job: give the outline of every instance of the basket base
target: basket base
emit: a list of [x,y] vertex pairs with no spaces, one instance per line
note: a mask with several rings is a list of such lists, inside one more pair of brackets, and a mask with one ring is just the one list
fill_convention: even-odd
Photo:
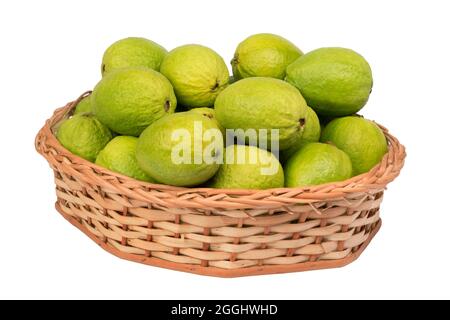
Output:
[[379,220],[367,239],[358,250],[348,255],[346,258],[337,260],[326,260],[309,262],[287,265],[259,266],[243,268],[234,270],[230,270],[213,267],[206,267],[195,265],[176,263],[153,257],[144,257],[139,255],[124,253],[109,244],[102,241],[93,234],[73,217],[63,212],[63,211],[56,202],[55,206],[57,211],[67,220],[85,234],[102,248],[108,252],[122,259],[128,260],[152,266],[202,275],[226,278],[271,274],[275,274],[306,271],[342,267],[348,265],[359,257],[379,230],[381,226],[381,220]]

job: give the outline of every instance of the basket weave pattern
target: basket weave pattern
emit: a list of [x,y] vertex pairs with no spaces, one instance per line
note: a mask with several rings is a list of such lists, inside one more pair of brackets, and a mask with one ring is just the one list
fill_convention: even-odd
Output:
[[36,150],[46,158],[54,172],[57,199],[56,208],[66,218],[106,250],[122,258],[157,266],[207,275],[222,276],[226,277],[307,270],[342,266],[357,258],[380,227],[379,209],[386,185],[398,176],[406,156],[404,147],[381,126],[389,143],[389,151],[380,163],[369,172],[341,182],[306,188],[283,188],[267,190],[232,190],[201,188],[184,188],[141,182],[109,171],[72,154],[59,144],[52,131],[59,122],[70,114],[77,101],[57,110],[36,136]]

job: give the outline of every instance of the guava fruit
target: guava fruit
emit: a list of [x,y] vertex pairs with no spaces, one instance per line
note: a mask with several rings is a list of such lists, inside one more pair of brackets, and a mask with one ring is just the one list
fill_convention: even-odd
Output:
[[333,145],[315,142],[305,145],[291,156],[286,163],[285,168],[285,185],[288,187],[299,187],[315,185],[338,181],[346,180],[352,176],[352,164],[348,155],[344,152]]
[[286,68],[286,80],[298,88],[307,102],[319,115],[330,116],[345,116],[355,113],[361,109],[367,102],[372,89],[373,82],[371,68],[365,59],[357,53],[349,49],[341,48],[321,48],[308,53],[300,57]]
[[250,77],[271,77],[280,79],[284,79],[286,72],[286,67],[303,54],[301,50],[288,40],[280,36],[267,33],[251,35],[238,45],[231,63],[235,79],[240,79]]
[[326,142],[330,142],[348,154],[352,162],[353,170],[353,175],[357,175],[368,171],[379,163],[388,150],[386,138],[380,128],[372,121],[355,116],[333,119],[325,128],[322,133],[321,141]]
[[307,111],[305,119],[305,124],[304,129],[302,135],[298,137],[292,146],[282,151],[280,155],[282,162],[284,162],[293,154],[302,147],[307,144],[311,142],[316,142],[320,140],[321,127],[319,122],[319,118],[312,108],[307,107]]
[[281,80],[272,78],[258,77],[254,77],[241,80],[227,87],[216,99],[215,106],[216,118],[223,127],[227,129],[243,129],[235,132],[239,140],[244,140],[246,131],[250,132],[252,128],[256,131],[259,146],[262,138],[267,138],[268,148],[272,145],[273,139],[269,130],[265,136],[263,129],[268,130],[277,129],[279,134],[279,149],[285,149],[291,146],[302,133],[307,110],[307,106],[305,101],[299,91],[291,85]]
[[60,143],[68,150],[74,154],[83,158],[89,161],[94,162],[98,154],[112,138],[112,135],[109,129],[99,121],[96,117],[89,113],[83,114],[73,115],[75,116],[63,121],[56,131],[56,136]]
[[138,165],[136,158],[136,149],[138,138],[130,136],[119,136],[114,138],[101,150],[97,156],[95,163],[110,170],[136,179],[149,182],[155,182],[155,180],[145,173]]
[[224,157],[224,162],[220,167],[218,171],[207,185],[214,188],[233,189],[237,188],[250,189],[259,189],[278,188],[284,186],[284,176],[283,169],[277,158],[270,152],[266,150],[260,149],[254,146],[238,145],[231,145],[225,148]]
[[214,122],[217,126],[221,132],[224,137],[225,137],[225,130],[220,124],[217,120],[214,109],[206,107],[203,107],[199,108],[194,108],[188,111],[191,112],[192,112],[200,114]]
[[162,118],[156,121],[145,130],[139,138],[136,153],[139,166],[150,176],[163,183],[176,186],[194,186],[205,182],[215,174],[219,167],[223,152],[223,137],[215,122],[200,114],[193,112],[180,112]]
[[122,39],[114,43],[109,47],[108,47],[103,56],[101,69],[102,75],[104,75],[111,71],[118,69],[129,67],[144,67],[159,71],[160,65],[163,59],[167,55],[167,50],[158,44],[148,39],[136,37],[130,37],[128,38]]
[[74,115],[84,113],[90,113],[92,112],[92,108],[91,95],[89,95],[80,100],[76,106],[74,111]]
[[209,48],[199,45],[192,44],[178,47],[169,52],[162,62],[160,70],[170,81],[174,88],[179,103],[188,107],[212,107],[218,94],[227,86],[229,79],[229,73],[226,65],[224,61],[216,52]]
[[94,89],[92,96],[93,111],[100,121],[106,125],[112,130],[123,135],[138,136],[145,128],[156,120],[166,115],[174,112],[177,102],[173,89],[169,81],[161,74],[151,69],[139,67],[133,67],[116,70],[106,74]]

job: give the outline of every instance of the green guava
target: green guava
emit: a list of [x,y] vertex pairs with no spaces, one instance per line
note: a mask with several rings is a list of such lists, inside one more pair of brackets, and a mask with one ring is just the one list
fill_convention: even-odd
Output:
[[277,158],[270,152],[253,146],[239,145],[232,145],[225,148],[224,157],[224,162],[220,167],[218,171],[207,185],[214,188],[231,189],[239,188],[246,189],[261,189],[278,188],[284,186],[284,176],[283,169]]
[[225,130],[220,124],[217,120],[214,109],[206,107],[203,107],[199,108],[194,108],[188,111],[191,112],[192,112],[200,114],[206,117],[215,123],[222,133],[222,134],[225,138]]
[[[270,129],[277,129],[279,136],[279,149],[285,149],[291,146],[302,134],[307,110],[307,106],[305,101],[299,91],[291,85],[281,80],[272,78],[256,77],[241,80],[227,87],[216,99],[215,106],[216,118],[223,127],[227,129],[243,129],[234,132],[240,141],[249,140],[247,135],[253,128],[256,132],[258,143],[261,147],[261,138],[266,139],[269,148],[273,141]],[[266,136],[261,129],[269,130]]]
[[123,135],[138,136],[145,128],[156,120],[166,115],[173,113],[177,104],[176,98],[172,87],[170,83],[164,76],[157,72],[147,68],[138,67],[121,69],[108,73],[97,85],[94,90],[92,96],[93,111],[100,121],[106,125],[112,130]]
[[75,108],[74,113],[74,115],[84,113],[91,113],[93,112],[92,108],[91,95],[88,95],[79,101]]
[[348,155],[343,151],[332,145],[314,142],[304,146],[291,156],[286,163],[285,168],[285,183],[287,187],[299,187],[315,185],[338,181],[346,180],[352,176],[352,164]]
[[280,36],[266,33],[252,35],[239,44],[235,52],[234,57],[231,62],[234,78],[239,79],[250,77],[268,77],[284,79],[286,72],[286,67],[303,54],[301,50],[288,40]]
[[138,165],[136,158],[136,149],[138,138],[130,136],[119,136],[112,139],[99,153],[96,159],[95,163],[112,171],[140,180],[150,182],[155,182],[155,180],[145,173]]
[[102,75],[104,75],[111,71],[118,69],[130,67],[144,67],[159,71],[161,62],[167,54],[167,50],[158,44],[148,39],[135,37],[122,39],[114,43],[109,47],[108,47],[103,56],[101,69]]
[[326,142],[330,142],[348,154],[352,162],[353,170],[353,175],[357,175],[368,171],[379,163],[388,150],[387,141],[382,131],[374,122],[355,116],[333,119],[325,128],[322,133],[321,141]]
[[179,103],[188,107],[212,107],[218,94],[227,86],[229,79],[229,73],[226,65],[224,61],[216,52],[209,48],[199,45],[185,45],[171,50],[163,61],[161,65],[160,71],[169,79],[173,86]]
[[180,112],[162,118],[156,121],[145,130],[139,138],[136,153],[139,166],[149,175],[158,181],[166,184],[178,186],[194,186],[203,183],[212,177],[218,169],[223,152],[223,137],[216,123],[201,114],[193,112]]
[[373,82],[371,68],[365,59],[357,53],[349,49],[341,48],[321,48],[308,53],[302,56],[286,68],[286,80],[298,88],[307,102],[319,115],[330,116],[345,116],[355,113],[361,109],[367,102],[372,89]]
[[74,115],[73,117],[63,121],[57,130],[56,136],[60,143],[68,150],[74,154],[83,158],[89,161],[94,162],[98,154],[112,138],[112,135],[109,129],[104,125],[94,116],[88,113],[89,114],[82,114]]
[[292,155],[298,150],[308,143],[312,142],[316,142],[320,140],[321,127],[319,122],[319,118],[312,108],[307,107],[307,111],[305,119],[305,124],[304,129],[302,135],[298,137],[292,146],[286,149],[281,152],[280,157],[283,163]]

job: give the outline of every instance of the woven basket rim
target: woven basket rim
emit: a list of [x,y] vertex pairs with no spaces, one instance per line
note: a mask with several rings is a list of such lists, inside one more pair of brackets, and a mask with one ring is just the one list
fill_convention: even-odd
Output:
[[[72,153],[60,144],[53,132],[53,128],[64,118],[71,114],[79,101],[83,98],[89,95],[92,91],[87,91],[81,95],[78,99],[68,103],[63,107],[56,109],[52,117],[46,120],[45,124],[39,132],[35,140],[35,147],[37,151],[45,157],[41,149],[41,140],[44,138],[47,144],[51,144],[57,151],[59,155],[69,158],[72,163],[78,164],[90,167],[96,172],[118,179],[123,183],[131,182],[147,189],[156,189],[168,192],[174,192],[179,196],[188,193],[195,193],[206,194],[210,196],[223,194],[230,195],[234,197],[245,196],[251,196],[256,199],[266,197],[270,195],[278,196],[284,194],[298,199],[311,200],[305,202],[312,202],[324,200],[320,197],[311,199],[311,194],[318,193],[324,193],[329,195],[325,199],[336,198],[340,198],[345,194],[352,192],[367,192],[373,189],[382,189],[399,175],[400,170],[403,166],[406,155],[405,147],[395,137],[389,133],[388,129],[374,121],[382,130],[388,142],[388,151],[379,163],[369,171],[345,180],[312,186],[298,187],[292,188],[286,187],[266,189],[223,189],[204,187],[180,187],[169,185],[142,181],[114,172],[82,158]],[[305,198],[301,195],[307,195]]]

